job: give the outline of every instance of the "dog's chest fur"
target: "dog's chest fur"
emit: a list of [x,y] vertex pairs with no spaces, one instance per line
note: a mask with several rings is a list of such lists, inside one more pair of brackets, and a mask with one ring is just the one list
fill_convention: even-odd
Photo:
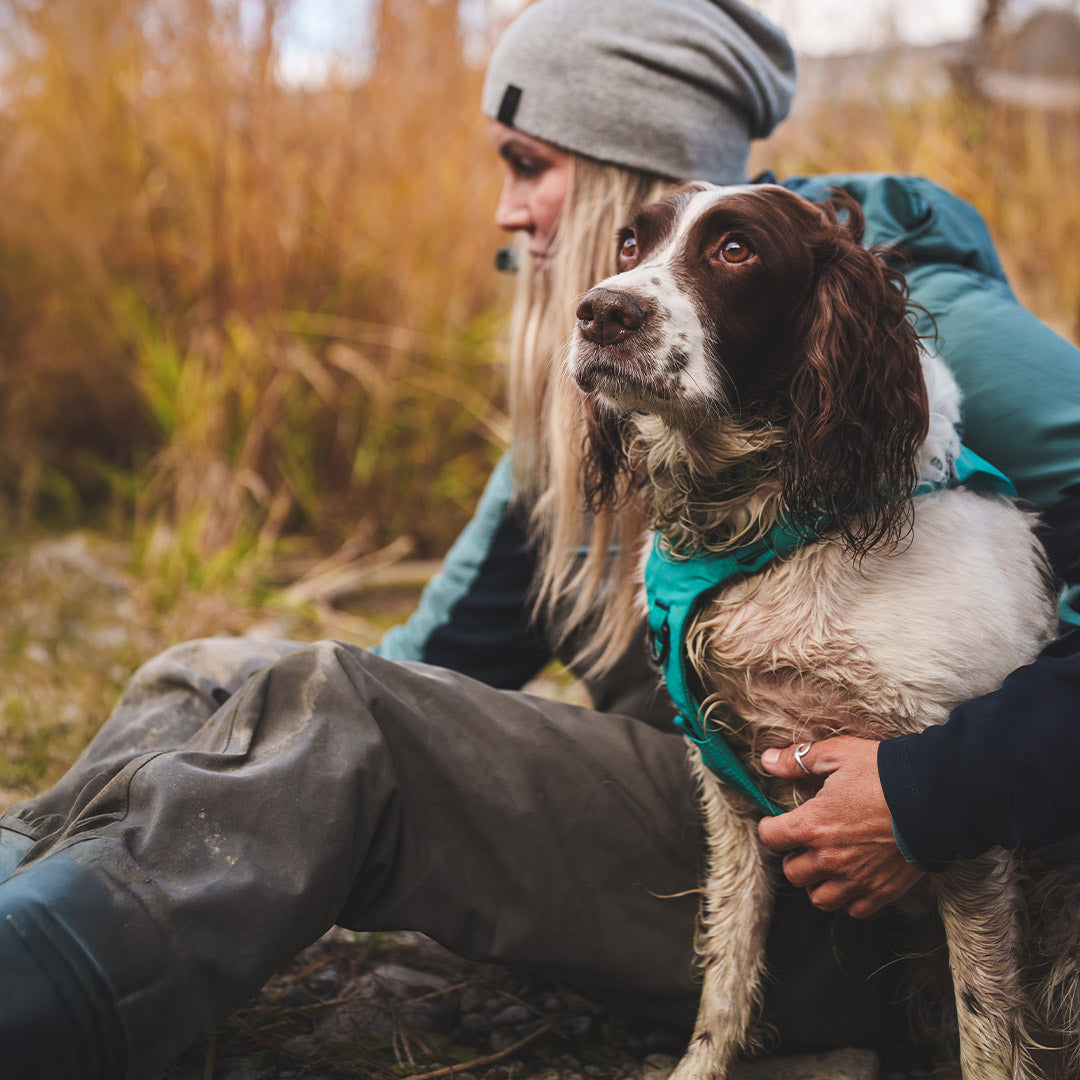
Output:
[[[913,731],[944,721],[955,705],[995,689],[1013,669],[1031,660],[1054,632],[1056,620],[1043,553],[1033,530],[1035,519],[1001,496],[961,488],[948,488],[915,497],[911,532],[892,550],[875,550],[856,561],[840,542],[815,542],[760,573],[729,584],[707,600],[687,631],[687,653],[712,707],[712,719],[726,726],[736,744],[755,751],[840,732],[880,738]],[[930,429],[919,455],[922,475],[943,480],[943,464],[958,453],[959,390],[939,358],[926,355],[922,363],[930,401]]]
[[816,543],[756,576],[733,583],[707,602],[687,633],[687,648],[698,677],[738,736],[744,724],[754,728],[754,747],[779,746],[840,731],[880,737],[915,730],[943,721],[954,705],[994,689],[1013,668],[1032,659],[1053,629],[1038,548],[1027,517],[1000,498],[962,489],[922,495],[916,502],[914,531],[896,552],[870,554],[856,564],[838,543]]

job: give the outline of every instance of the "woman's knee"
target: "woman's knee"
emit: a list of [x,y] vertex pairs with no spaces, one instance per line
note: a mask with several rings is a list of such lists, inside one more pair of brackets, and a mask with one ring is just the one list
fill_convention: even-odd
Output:
[[209,697],[223,699],[234,693],[252,676],[299,647],[296,642],[244,637],[210,637],[183,642],[173,646],[142,664],[133,675],[125,692],[125,698],[155,696],[163,692],[188,689]]

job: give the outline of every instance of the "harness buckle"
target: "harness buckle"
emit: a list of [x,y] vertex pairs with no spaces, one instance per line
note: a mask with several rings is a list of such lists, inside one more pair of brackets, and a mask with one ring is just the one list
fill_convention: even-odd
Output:
[[646,641],[648,657],[654,667],[663,668],[670,654],[671,636],[667,614],[663,621],[658,629],[649,628]]

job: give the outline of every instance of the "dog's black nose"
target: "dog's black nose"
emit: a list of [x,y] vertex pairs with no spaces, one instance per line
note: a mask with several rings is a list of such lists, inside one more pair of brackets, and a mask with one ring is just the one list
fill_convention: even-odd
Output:
[[576,313],[581,334],[588,340],[599,345],[607,345],[617,343],[642,326],[645,320],[645,311],[630,293],[595,287],[585,295],[579,305]]

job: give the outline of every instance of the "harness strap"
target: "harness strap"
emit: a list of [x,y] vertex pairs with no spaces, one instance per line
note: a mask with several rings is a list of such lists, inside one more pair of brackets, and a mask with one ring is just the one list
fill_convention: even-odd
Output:
[[[747,796],[766,814],[775,815],[784,812],[762,793],[747,769],[717,726],[705,727],[700,705],[691,688],[691,673],[685,646],[685,634],[701,598],[731,581],[763,570],[776,559],[782,558],[817,540],[814,531],[782,520],[762,539],[731,551],[697,553],[687,557],[676,557],[664,548],[660,532],[654,533],[653,546],[645,567],[645,585],[649,603],[648,643],[651,660],[663,671],[667,688],[677,710],[675,726],[698,747],[705,765],[724,782]],[[961,447],[945,483],[921,482],[914,492],[916,496],[945,487],[970,486],[1016,497],[1014,485],[1002,472],[965,447]]]

